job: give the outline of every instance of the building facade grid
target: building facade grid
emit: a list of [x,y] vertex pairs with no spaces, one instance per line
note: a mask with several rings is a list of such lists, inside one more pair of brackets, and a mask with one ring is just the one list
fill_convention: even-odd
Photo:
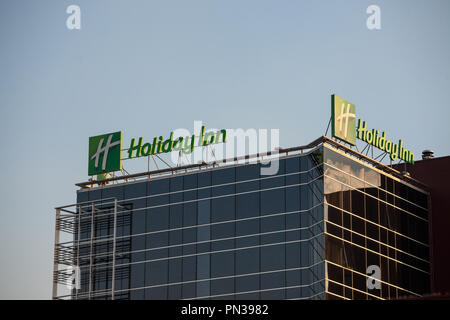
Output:
[[[73,240],[55,247],[55,260],[67,265],[74,264],[80,268],[80,287],[59,298],[86,299],[392,299],[407,295],[422,295],[429,287],[428,202],[427,192],[363,163],[325,143],[308,152],[280,158],[277,175],[261,176],[261,163],[237,165],[144,181],[78,190],[74,213],[64,216],[57,209],[57,228],[72,230]],[[369,289],[367,268],[372,265],[380,267],[380,289]],[[64,281],[63,272],[57,270],[55,274]]]

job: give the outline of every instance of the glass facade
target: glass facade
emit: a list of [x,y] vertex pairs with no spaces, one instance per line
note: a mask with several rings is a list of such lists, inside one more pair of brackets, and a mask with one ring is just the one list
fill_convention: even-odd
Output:
[[[419,295],[429,291],[428,200],[426,193],[402,181],[344,154],[325,143],[311,151],[280,158],[278,174],[267,176],[261,174],[261,163],[218,167],[140,181],[79,190],[77,196],[77,219],[74,243],[76,262],[81,272],[81,288],[72,290],[72,298],[85,299],[391,299],[406,295]],[[381,288],[368,288],[368,272],[371,266],[379,267]]]
[[[114,299],[325,299],[323,184],[322,147],[308,154],[291,156],[279,160],[279,169],[276,175],[261,176],[261,164],[249,164],[224,167],[133,183],[107,186],[78,192],[79,211],[83,212],[80,224],[80,248],[81,288],[76,293],[77,299],[112,299],[112,276],[114,272]],[[113,255],[114,210],[117,211],[117,226],[115,259]],[[113,199],[117,199],[117,205],[115,209]],[[91,240],[91,226],[94,232]],[[94,207],[90,201],[96,201]]]
[[[325,239],[327,286],[327,299],[394,299],[404,296],[419,296],[430,291],[430,274],[428,232],[428,194],[376,169],[368,166],[326,146],[324,149]],[[375,268],[379,271],[379,286],[367,285],[375,279],[368,279],[368,274],[372,275]]]

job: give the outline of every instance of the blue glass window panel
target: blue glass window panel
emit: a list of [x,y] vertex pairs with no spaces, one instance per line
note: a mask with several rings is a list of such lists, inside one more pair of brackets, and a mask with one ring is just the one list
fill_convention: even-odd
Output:
[[[184,187],[185,193],[184,191],[183,198],[184,196],[184,201],[189,201],[197,199],[197,175],[195,174],[192,174],[184,176]],[[185,191],[187,190],[189,190],[190,191]]]
[[201,199],[207,198],[211,197],[211,188],[207,186],[211,186],[211,172],[205,172],[203,173],[199,173],[198,176],[198,198]]
[[162,258],[167,257],[168,251],[167,247],[169,234],[167,232],[163,232],[161,233],[149,234],[146,238],[147,241],[146,246],[147,249],[146,254],[147,259],[158,259]]
[[184,299],[195,298],[196,296],[196,283],[188,283],[182,285],[182,298]]
[[181,294],[182,286],[183,285],[171,285],[169,286],[168,287],[168,299],[171,300],[178,300],[182,298]]
[[230,276],[234,274],[234,251],[226,252],[215,253],[211,254],[211,277],[217,277]]
[[281,213],[285,212],[285,189],[273,189],[275,190],[263,191],[261,193],[261,215],[273,214],[277,213]]
[[252,248],[250,249],[236,250],[236,274],[245,274],[259,272],[260,266],[260,248]]
[[[279,271],[281,272],[276,272],[264,274],[261,274],[261,290],[280,288],[286,287],[285,286],[285,271]],[[264,295],[269,296],[269,291]],[[261,294],[262,296],[262,291]]]
[[301,288],[299,287],[295,288],[287,288],[286,291],[286,299],[292,299],[301,298]]
[[150,286],[164,284],[168,282],[168,261],[166,260],[161,260],[159,261],[155,261],[146,263],[146,275],[145,282],[147,286]]
[[170,208],[169,215],[170,213],[169,221],[169,225],[171,229],[178,228],[182,227],[183,223],[183,205],[179,204],[175,205],[171,205]]
[[[146,224],[147,202],[146,198],[147,194],[147,185],[144,183],[139,183],[135,184],[124,185],[124,199],[127,199],[124,203],[132,205],[132,213],[131,219],[132,223],[131,230],[133,234],[144,233],[146,228]],[[134,199],[136,200],[129,200]]]
[[234,237],[235,231],[235,223],[233,222],[217,224],[211,226],[212,238],[213,239],[222,239],[232,237]]
[[202,200],[198,202],[198,224],[206,224],[210,223],[211,219],[211,214],[210,210],[211,202],[210,200]]
[[[236,293],[243,292],[255,291],[259,290],[260,286],[260,276],[258,275],[253,275],[249,276],[245,276],[236,278]],[[238,295],[240,296],[239,298],[237,294],[237,298],[242,299],[242,295]],[[259,299],[259,293],[255,294],[257,295]]]
[[169,187],[170,179],[159,179],[155,180],[152,180],[147,182],[148,186],[148,194],[151,195],[167,194],[169,191]]
[[285,245],[271,245],[269,246],[261,247],[261,272],[283,269],[285,268]]
[[236,236],[245,236],[236,239],[236,247],[244,247],[248,246],[259,245],[259,233],[260,223],[259,219],[250,220],[242,221],[236,223]]
[[302,285],[301,276],[301,270],[299,269],[297,270],[292,270],[286,271],[286,286],[298,286]]
[[167,230],[169,226],[169,206],[163,206],[165,207],[154,208],[148,209],[146,224],[147,222],[147,232],[158,231]]
[[214,199],[213,198],[212,203],[211,222],[217,222],[230,220],[234,220],[235,218],[235,197],[233,196],[229,196],[231,197],[226,197]]
[[214,187],[212,190],[212,196],[227,195],[235,193],[235,168],[230,168],[226,169],[218,170],[212,172],[212,183]]
[[166,300],[168,295],[168,290],[167,286],[160,286],[162,287],[158,287],[150,288],[146,289],[146,293],[145,293],[147,301],[148,300]]
[[203,254],[197,256],[197,279],[206,279],[210,277],[210,258],[209,254]]
[[197,297],[209,297],[210,295],[210,281],[201,281],[196,283],[197,286],[196,291]]
[[286,290],[284,289],[280,289],[282,290],[275,290],[265,291],[261,292],[261,299],[264,300],[281,300],[286,299]]
[[260,198],[259,193],[247,193],[249,194],[236,195],[236,218],[241,219],[251,217],[259,216],[259,212]]
[[300,162],[299,157],[292,157],[294,158],[289,158],[285,160],[286,162],[286,185],[295,185],[300,183]]
[[255,292],[257,293],[249,293],[241,294],[237,294],[235,298],[237,300],[259,300],[260,298],[260,296],[259,292]]
[[197,224],[197,202],[192,202],[190,203],[185,203],[184,205],[183,224],[185,227],[188,226],[192,226]]
[[[234,281],[236,281],[232,278],[227,278],[225,279],[212,280],[211,283],[211,295],[232,294],[234,293]],[[233,296],[229,296],[227,297],[221,297],[224,299],[233,299]],[[220,297],[214,297],[214,299],[218,299]]]
[[145,284],[145,264],[143,263],[138,263],[130,266],[130,272],[131,276],[130,281],[130,288],[136,288],[143,287]]
[[275,175],[271,176],[262,176],[262,178],[260,182],[260,186],[261,190],[267,189],[269,188],[280,187],[285,185],[285,176],[284,178],[285,170],[285,161],[286,160],[283,159],[279,160],[279,166],[278,171]]
[[144,300],[145,298],[145,290],[143,289],[139,289],[141,290],[134,290],[130,291],[130,299],[133,300]]
[[189,228],[183,230],[183,253],[184,255],[191,254],[195,254],[196,252],[196,244],[195,244],[197,240],[197,232],[196,228]]
[[132,262],[141,261],[145,260],[145,255],[146,255],[145,251],[146,247],[145,236],[136,236],[132,238],[131,245],[131,250],[134,251],[138,251],[131,254],[131,260]]
[[236,184],[236,192],[238,193],[251,191],[260,189],[259,188],[260,168],[260,164],[254,164],[250,165],[236,167],[236,181],[247,181],[245,182],[241,182]]
[[177,202],[182,201],[182,192],[178,192],[183,190],[183,177],[181,176],[177,176],[179,177],[175,177],[171,178],[169,183],[170,185],[170,202]]
[[300,244],[299,242],[295,242],[293,243],[287,243],[286,246],[286,268],[296,268],[300,267],[300,257],[301,259],[300,252]]
[[197,241],[200,242],[204,242],[210,240],[210,227],[208,226],[204,226],[202,227],[198,227],[197,230]]
[[180,258],[173,258],[175,259],[170,259],[168,260],[169,264],[168,269],[169,267],[169,275],[168,273],[169,279],[169,283],[177,283],[182,281],[182,259]]
[[297,186],[293,187],[291,186],[286,188],[286,211],[289,212],[296,211],[300,210],[300,187]]
[[183,277],[183,281],[191,281],[196,279],[196,266],[197,268],[196,261],[196,256],[189,256],[183,258],[182,267]]

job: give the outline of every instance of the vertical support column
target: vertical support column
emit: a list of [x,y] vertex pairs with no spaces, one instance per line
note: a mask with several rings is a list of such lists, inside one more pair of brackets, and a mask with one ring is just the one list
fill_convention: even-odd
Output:
[[148,155],[148,171],[147,169],[148,175],[149,180],[150,178],[150,155]]
[[[80,278],[80,279],[75,279],[75,281],[79,281],[80,282],[77,282],[81,284],[81,275],[80,260],[80,247],[81,223],[82,205],[79,205],[78,216],[77,215],[78,220],[77,229],[77,252],[76,261],[78,270],[80,270],[78,274],[78,275]],[[75,287],[75,297],[77,301],[78,299],[78,293],[79,289],[77,284]]]
[[111,299],[114,300],[115,282],[115,273],[116,253],[116,244],[117,224],[117,199],[118,198],[114,199],[114,218],[113,237],[113,255],[112,260],[113,258],[112,265],[112,274],[111,295]]
[[52,299],[56,299],[57,295],[57,289],[58,283],[57,285],[58,269],[58,254],[59,234],[59,227],[60,213],[60,209],[56,209],[55,228],[54,252],[54,256],[53,277]]
[[324,294],[325,292],[325,298],[329,288],[329,284],[328,267],[328,263],[325,259],[324,261],[324,266],[325,276],[324,274],[325,282],[325,289]]
[[91,222],[91,229],[90,242],[90,257],[89,276],[89,290],[88,297],[89,301],[91,299],[92,285],[92,272],[93,248],[93,239],[95,231],[94,228],[94,213],[95,209],[93,201],[92,203]]

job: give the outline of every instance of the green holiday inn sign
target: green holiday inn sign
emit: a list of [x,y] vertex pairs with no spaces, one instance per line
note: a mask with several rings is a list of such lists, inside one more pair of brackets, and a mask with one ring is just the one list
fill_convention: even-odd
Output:
[[[213,144],[226,143],[226,130],[224,129],[214,132],[205,132],[205,126],[202,126],[199,136],[193,135],[192,136],[173,138],[173,131],[166,140],[163,136],[153,138],[152,142],[145,142],[142,136],[137,139],[132,138],[127,151],[129,159],[153,155],[175,151],[180,151],[186,154],[192,153],[196,146],[204,147]],[[120,131],[112,133],[91,137],[89,139],[89,148],[88,175],[97,175],[109,172],[122,170],[122,159],[123,133]]]
[[[357,138],[389,154],[391,159],[394,161],[398,158],[403,160],[414,165],[414,153],[403,147],[403,141],[399,139],[398,143],[394,143],[386,138],[386,133],[373,129],[368,131],[366,121],[359,119],[356,126],[355,105],[341,98],[336,95],[332,95],[332,102],[331,106],[332,117],[331,121],[332,129],[332,136],[355,146]],[[172,131],[167,139],[162,136],[156,137],[150,142],[145,142],[142,136],[137,139],[132,138],[127,151],[129,159],[177,151],[187,154],[192,153],[195,146],[204,147],[213,144],[226,143],[226,130],[224,129],[213,132],[205,132],[205,126],[202,126],[199,137],[195,135],[183,137],[173,138],[174,133]],[[89,148],[88,175],[98,175],[109,172],[122,170],[123,133],[120,131],[111,133],[95,136],[89,138]]]
[[359,119],[357,126],[356,124],[355,105],[333,94],[331,97],[331,114],[332,136],[348,143],[353,146],[356,145],[356,138],[361,140],[389,154],[392,161],[394,161],[398,158],[403,160],[414,165],[414,153],[404,148],[402,139],[397,143],[391,141],[386,138],[386,133],[375,129],[368,130],[366,121]]
[[90,175],[94,175],[114,171],[122,170],[122,147],[123,135],[121,131],[117,132],[91,137],[89,139],[89,150],[88,173]]

